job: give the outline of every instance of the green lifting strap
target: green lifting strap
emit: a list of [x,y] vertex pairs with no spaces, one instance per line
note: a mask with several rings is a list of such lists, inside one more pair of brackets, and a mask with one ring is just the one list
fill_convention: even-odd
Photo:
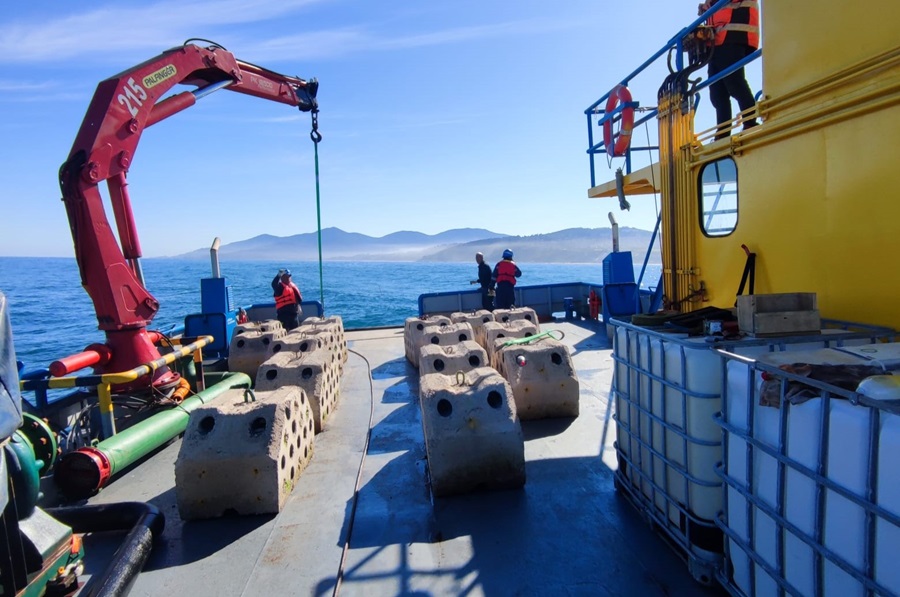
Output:
[[[549,330],[539,334],[530,336],[523,338],[510,340],[504,343],[502,347],[504,348],[509,346],[516,345],[527,344],[547,336],[561,341],[566,335],[560,330]],[[553,336],[554,331],[560,336],[557,338]]]
[[320,301],[322,305],[323,315],[325,311],[322,250],[320,200],[319,164],[318,153],[318,143],[322,140],[322,136],[318,129],[318,120],[317,118],[318,110],[314,108],[311,112],[312,122],[312,128],[310,136],[314,144],[316,197],[317,225],[318,257],[319,265],[320,293]]

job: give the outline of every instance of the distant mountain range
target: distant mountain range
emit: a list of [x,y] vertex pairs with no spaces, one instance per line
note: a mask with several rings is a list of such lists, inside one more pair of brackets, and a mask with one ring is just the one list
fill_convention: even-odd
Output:
[[[495,233],[485,229],[467,228],[450,230],[433,235],[412,231],[400,231],[381,237],[374,237],[333,228],[322,229],[322,251],[324,260],[345,261],[397,261],[462,262],[474,260],[474,252],[481,251],[489,263],[499,260],[504,249],[513,249],[516,261],[539,263],[599,263],[605,255],[612,251],[611,228],[573,228],[552,233],[527,236],[514,236]],[[236,261],[318,261],[318,241],[316,232],[282,237],[263,235],[220,246],[220,257]],[[619,230],[620,250],[633,252],[636,262],[643,258],[651,237],[651,232],[627,227]],[[176,257],[186,259],[209,259],[209,249],[205,247]],[[655,247],[649,262],[660,263],[659,249]]]

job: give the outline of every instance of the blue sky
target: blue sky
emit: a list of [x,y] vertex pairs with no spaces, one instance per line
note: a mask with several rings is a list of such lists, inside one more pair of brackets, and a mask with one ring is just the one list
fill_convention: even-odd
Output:
[[[66,159],[97,83],[194,37],[215,41],[241,59],[287,74],[319,79],[320,128],[325,140],[319,145],[322,226],[379,236],[403,229],[434,234],[451,228],[481,227],[516,236],[546,233],[572,227],[607,227],[607,212],[615,210],[619,225],[653,229],[656,211],[651,196],[634,199],[631,212],[618,212],[616,201],[587,199],[590,178],[584,110],[696,16],[696,2],[657,0],[614,2],[600,0],[411,2],[372,0],[198,0],[82,3],[37,0],[6,5],[0,28],[0,134],[6,182],[1,192],[4,218],[0,255],[73,256],[72,242],[57,180],[58,167]],[[221,90],[143,133],[128,176],[139,236],[146,257],[169,256],[208,246],[216,235],[227,243],[266,233],[283,236],[316,230],[314,161],[309,115],[279,104]],[[631,85],[634,96],[643,105],[653,105],[665,69],[662,65]],[[699,125],[711,126],[713,110],[704,96],[698,115]],[[622,160],[600,169],[598,179],[605,182]],[[636,139],[656,138],[654,127],[635,130]]]

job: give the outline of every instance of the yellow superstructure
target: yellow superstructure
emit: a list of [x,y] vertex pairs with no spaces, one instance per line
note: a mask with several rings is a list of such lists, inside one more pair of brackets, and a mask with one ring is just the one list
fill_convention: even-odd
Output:
[[[821,316],[900,328],[900,281],[894,261],[900,254],[900,165],[895,147],[900,137],[900,1],[878,0],[860,6],[849,2],[767,1],[761,9],[763,94],[757,105],[762,124],[743,133],[738,124],[729,138],[712,142],[711,133],[695,132],[692,110],[686,110],[677,85],[661,93],[658,107],[663,271],[666,298],[684,312],[710,305],[732,307],[746,260],[742,245],[757,253],[755,293],[816,292]],[[729,157],[736,168],[737,212],[732,231],[713,237],[704,232],[712,199],[701,178],[705,169],[728,166]]]

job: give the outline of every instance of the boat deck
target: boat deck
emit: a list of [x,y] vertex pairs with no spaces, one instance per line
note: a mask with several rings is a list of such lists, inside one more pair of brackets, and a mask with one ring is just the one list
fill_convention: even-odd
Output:
[[[478,493],[433,500],[427,482],[425,450],[418,400],[418,373],[404,358],[403,328],[347,331],[350,359],[345,367],[338,407],[324,431],[316,437],[314,456],[280,514],[181,522],[175,500],[174,466],[181,440],[171,443],[100,492],[90,503],[145,501],[156,505],[166,516],[165,530],[132,590],[134,595],[323,595],[333,593],[343,561],[340,593],[374,595],[678,595],[717,594],[693,581],[686,566],[613,487],[615,423],[608,395],[612,373],[611,352],[602,329],[592,322],[545,323],[542,329],[561,329],[571,349],[580,384],[580,417],[523,422],[527,481],[521,490]],[[87,575],[101,571],[109,536],[85,538]],[[355,512],[354,495],[371,415],[371,437],[363,463]]]

